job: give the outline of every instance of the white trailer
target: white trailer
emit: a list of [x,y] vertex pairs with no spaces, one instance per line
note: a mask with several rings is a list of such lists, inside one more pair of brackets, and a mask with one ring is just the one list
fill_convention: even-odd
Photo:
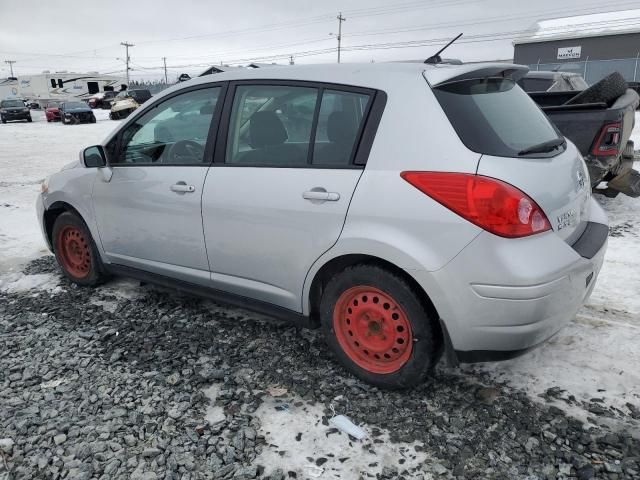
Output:
[[18,87],[18,82],[16,78],[8,77],[10,78],[0,80],[0,100],[9,98],[13,98],[18,97],[19,90]]
[[79,99],[85,99],[97,93],[109,90],[120,91],[126,84],[125,79],[117,76],[101,75],[97,73],[91,73],[85,74],[64,72],[66,73],[47,73],[32,75],[18,76],[19,95],[32,101],[38,103],[42,106],[52,100]]

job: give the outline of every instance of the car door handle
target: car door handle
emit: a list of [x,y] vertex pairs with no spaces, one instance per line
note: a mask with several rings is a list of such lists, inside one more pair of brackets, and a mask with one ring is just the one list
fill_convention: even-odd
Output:
[[187,185],[186,183],[182,182],[178,182],[170,187],[171,191],[178,193],[191,193],[195,191],[195,186],[191,185]]
[[340,199],[339,193],[335,192],[329,192],[322,190],[310,190],[312,191],[307,191],[302,194],[303,198],[307,200],[328,201],[336,201]]

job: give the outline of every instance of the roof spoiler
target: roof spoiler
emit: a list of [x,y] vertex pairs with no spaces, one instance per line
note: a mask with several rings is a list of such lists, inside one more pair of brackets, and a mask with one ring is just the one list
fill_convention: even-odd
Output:
[[445,66],[426,69],[424,75],[429,84],[433,87],[445,84],[465,80],[492,77],[499,77],[510,78],[516,81],[523,77],[530,69],[526,66],[522,65],[499,63],[479,63],[477,64],[465,64],[458,66]]

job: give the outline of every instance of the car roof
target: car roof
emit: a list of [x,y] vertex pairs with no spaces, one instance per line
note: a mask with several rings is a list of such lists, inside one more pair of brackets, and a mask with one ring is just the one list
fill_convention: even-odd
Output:
[[241,80],[276,80],[307,81],[342,84],[356,86],[382,89],[394,83],[398,76],[411,76],[416,77],[423,74],[432,86],[448,81],[485,75],[493,75],[508,71],[519,77],[525,74],[529,70],[526,66],[502,63],[480,63],[456,65],[448,64],[440,64],[436,65],[410,62],[402,63],[390,62],[388,63],[361,63],[323,64],[284,66],[271,66],[255,69],[240,69],[198,77],[174,86],[161,93],[158,97],[168,94],[186,87],[222,81]]

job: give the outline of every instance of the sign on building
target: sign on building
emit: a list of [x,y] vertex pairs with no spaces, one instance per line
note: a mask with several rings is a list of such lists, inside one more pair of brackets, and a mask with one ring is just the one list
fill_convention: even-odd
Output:
[[557,55],[557,60],[568,59],[577,59],[581,57],[581,46],[575,46],[573,47],[566,47],[558,48]]

